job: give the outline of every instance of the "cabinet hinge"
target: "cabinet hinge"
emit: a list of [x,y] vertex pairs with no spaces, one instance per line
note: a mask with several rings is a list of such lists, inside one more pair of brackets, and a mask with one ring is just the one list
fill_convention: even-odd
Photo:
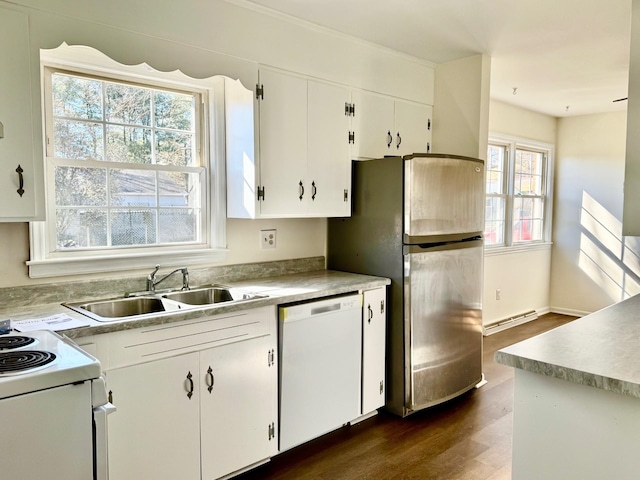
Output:
[[258,185],[257,192],[257,199],[258,201],[263,200],[264,202],[265,198],[265,188],[264,186],[260,187]]
[[343,196],[344,202],[348,202],[349,200],[348,193],[348,189],[344,189],[344,198]]
[[381,314],[384,313],[384,301],[383,299],[380,303],[380,312]]
[[269,441],[275,438],[275,425],[273,422],[268,425],[268,439]]
[[427,142],[427,153],[430,153],[430,147],[431,149],[430,145],[430,142]]
[[350,144],[354,144],[355,142],[355,132],[348,131],[348,143]]
[[383,381],[380,381],[380,394],[382,394],[384,390],[383,383]]
[[431,128],[431,119],[429,118],[427,122],[427,130],[429,130],[430,132]]
[[273,349],[270,349],[268,352],[268,366],[270,367],[274,365],[275,363],[275,353]]
[[355,104],[351,103],[345,102],[345,116],[355,116]]
[[265,86],[256,84],[256,99],[259,99],[263,100],[264,98],[264,87]]

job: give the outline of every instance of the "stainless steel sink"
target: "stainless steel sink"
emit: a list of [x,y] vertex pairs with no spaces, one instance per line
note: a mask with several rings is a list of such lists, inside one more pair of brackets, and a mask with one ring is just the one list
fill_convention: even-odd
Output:
[[66,306],[78,312],[89,316],[99,321],[120,320],[129,317],[138,317],[142,315],[155,314],[166,311],[161,299],[153,296],[147,297],[137,297],[110,299],[91,302],[64,304]]
[[248,301],[253,299],[266,298],[266,296],[240,289],[222,286],[208,286],[189,290],[161,293],[138,294],[122,298],[115,298],[90,302],[66,303],[62,305],[90,317],[99,322],[107,322],[127,319],[131,320],[149,317],[160,314],[166,314],[180,310],[201,308],[201,309],[224,303],[225,304]]
[[211,287],[198,288],[190,290],[163,294],[162,297],[181,303],[189,305],[211,305],[223,302],[232,302],[245,301],[258,298],[265,298],[265,296],[240,289],[220,286],[209,286]]

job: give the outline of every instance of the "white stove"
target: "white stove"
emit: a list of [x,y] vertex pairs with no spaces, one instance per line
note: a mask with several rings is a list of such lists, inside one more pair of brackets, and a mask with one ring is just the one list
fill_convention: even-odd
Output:
[[106,417],[116,409],[109,404],[99,362],[70,341],[51,331],[33,331],[24,333],[12,332],[0,335],[0,416],[2,423],[0,430],[0,461],[4,476],[25,480],[39,480],[43,478],[71,480],[108,480]]
[[0,336],[0,399],[60,386],[99,378],[101,374],[100,362],[83,351],[78,347],[52,331],[34,331],[26,333],[11,332]]

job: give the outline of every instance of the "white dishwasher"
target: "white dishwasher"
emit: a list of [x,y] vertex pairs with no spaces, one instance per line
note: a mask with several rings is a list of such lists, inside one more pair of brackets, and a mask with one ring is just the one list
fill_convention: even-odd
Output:
[[279,307],[280,394],[280,411],[279,448],[281,452],[336,429],[359,416],[361,396],[362,308],[362,295],[357,294]]

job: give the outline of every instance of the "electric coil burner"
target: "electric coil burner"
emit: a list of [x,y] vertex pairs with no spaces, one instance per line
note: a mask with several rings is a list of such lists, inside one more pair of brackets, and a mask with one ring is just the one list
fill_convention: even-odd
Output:
[[11,350],[24,347],[35,343],[35,339],[32,337],[15,335],[11,336],[0,336],[0,351]]
[[56,355],[50,352],[31,350],[12,351],[0,353],[0,375],[13,374],[21,373],[27,371],[32,371],[33,369],[45,367],[56,359]]

